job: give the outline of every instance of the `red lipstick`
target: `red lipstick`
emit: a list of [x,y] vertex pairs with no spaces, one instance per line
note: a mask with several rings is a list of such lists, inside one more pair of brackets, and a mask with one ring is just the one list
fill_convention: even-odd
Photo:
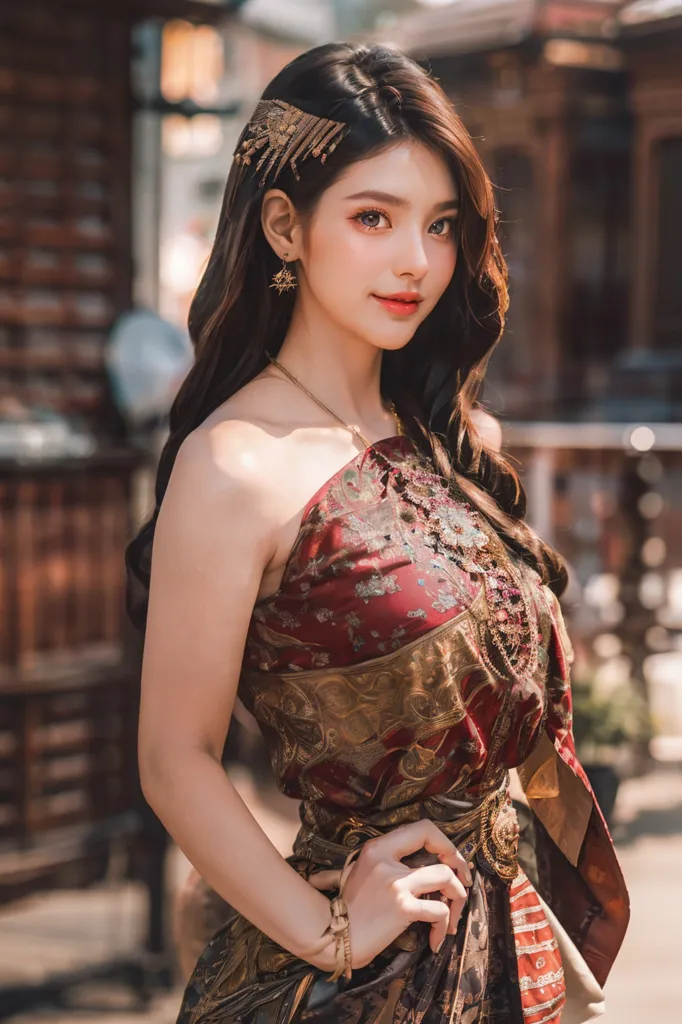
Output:
[[382,296],[374,294],[373,297],[389,312],[404,316],[414,313],[419,307],[422,297],[419,293],[403,291],[386,296]]

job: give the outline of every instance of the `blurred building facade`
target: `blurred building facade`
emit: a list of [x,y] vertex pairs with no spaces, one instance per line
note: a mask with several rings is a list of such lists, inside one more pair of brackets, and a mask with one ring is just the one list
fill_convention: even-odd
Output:
[[682,293],[678,284],[682,261],[682,5],[674,0],[623,3],[616,0],[473,0],[436,4],[423,2],[371,32],[371,38],[402,47],[427,64],[446,89],[471,132],[497,188],[501,242],[509,264],[511,301],[508,329],[490,364],[483,399],[504,422],[507,449],[518,459],[529,496],[529,517],[544,538],[556,544],[570,562],[572,586],[564,599],[577,657],[575,673],[609,700],[625,687],[647,694],[652,705],[656,752],[679,758],[682,738],[682,534]]
[[[130,444],[106,374],[105,351],[110,328],[134,303],[133,193],[134,101],[130,78],[133,59],[133,26],[141,19],[183,15],[205,25],[221,14],[214,5],[174,0],[29,0],[21,5],[0,5],[0,905],[51,887],[85,887],[105,877],[115,861],[125,876],[145,882],[149,893],[147,953],[152,960],[108,965],[144,989],[147,967],[164,948],[162,858],[166,840],[144,807],[137,778],[136,735],[140,658],[129,642],[124,609],[124,547],[133,531],[132,498],[140,457]],[[27,1004],[36,994],[15,985],[0,992],[0,1017]]]
[[[135,117],[134,202],[136,206],[134,245],[136,272],[134,288],[137,301],[153,308],[178,325],[186,325],[188,309],[212,243],[233,150],[244,123],[266,84],[286,63],[308,47],[333,37],[334,20],[327,6],[298,0],[291,5],[253,0],[245,5],[239,16],[208,27],[181,19],[148,21],[138,26],[135,35],[137,51],[135,83],[141,107]],[[188,104],[192,107],[192,117],[185,116]]]

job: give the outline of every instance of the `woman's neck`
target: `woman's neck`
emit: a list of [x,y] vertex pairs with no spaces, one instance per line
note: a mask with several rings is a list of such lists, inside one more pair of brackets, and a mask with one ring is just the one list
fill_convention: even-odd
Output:
[[315,396],[324,402],[346,421],[372,424],[386,416],[380,388],[382,351],[364,340],[340,331],[327,322],[315,327],[309,323],[298,321],[294,317],[277,357]]

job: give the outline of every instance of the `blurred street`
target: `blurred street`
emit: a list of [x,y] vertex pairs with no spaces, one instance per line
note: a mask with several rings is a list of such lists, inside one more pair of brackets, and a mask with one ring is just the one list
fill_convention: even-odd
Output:
[[[619,792],[615,837],[632,896],[632,926],[607,987],[608,1009],[602,1020],[607,1024],[676,1024],[679,1020],[679,993],[672,981],[679,966],[679,921],[682,914],[682,899],[677,879],[682,858],[682,771],[668,770],[625,782]],[[60,893],[9,908],[3,913],[0,940],[0,981],[39,979],[39,971],[63,969],[132,950],[140,936],[144,913],[144,895],[140,887],[125,883],[88,892]],[[145,1011],[135,1007],[128,992],[114,985],[89,985],[78,992],[78,1006],[61,1012],[52,1008],[12,1017],[12,1024],[101,1024],[175,1024],[181,988],[157,997]],[[249,777],[241,771],[236,782],[265,830],[282,851],[286,851],[296,827],[295,806],[275,792],[258,797]],[[171,856],[171,878],[178,885],[187,867],[183,857],[175,850]]]

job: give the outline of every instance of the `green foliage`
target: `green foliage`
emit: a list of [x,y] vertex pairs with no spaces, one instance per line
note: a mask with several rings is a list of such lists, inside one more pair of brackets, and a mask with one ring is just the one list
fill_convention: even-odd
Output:
[[646,743],[651,737],[652,732],[648,706],[643,696],[638,691],[631,680],[624,681],[614,688],[607,696],[600,693],[592,678],[574,678],[572,683],[573,703],[573,731],[579,755],[583,760],[601,762],[613,760],[618,750],[630,745]]

